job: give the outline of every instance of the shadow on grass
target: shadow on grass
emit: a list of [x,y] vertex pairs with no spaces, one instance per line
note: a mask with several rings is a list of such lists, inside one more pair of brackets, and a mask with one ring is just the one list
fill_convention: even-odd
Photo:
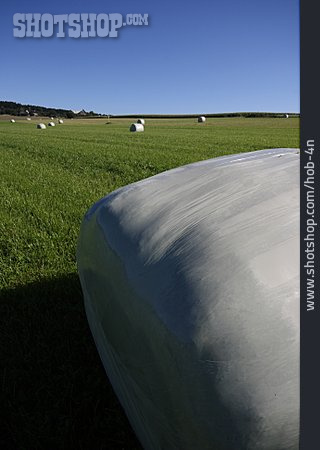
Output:
[[35,449],[124,449],[132,450],[141,448],[108,381],[93,341],[84,310],[81,288],[76,273],[65,277],[43,281],[0,292],[0,447],[7,450]]

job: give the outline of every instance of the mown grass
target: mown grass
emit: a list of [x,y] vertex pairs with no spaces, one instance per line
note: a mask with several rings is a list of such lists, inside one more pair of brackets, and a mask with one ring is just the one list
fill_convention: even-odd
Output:
[[1,410],[0,447],[8,449],[78,448],[83,449],[135,449],[140,447],[109,385],[91,337],[84,312],[81,291],[76,273],[75,251],[82,217],[88,208],[101,197],[121,186],[177,166],[222,155],[266,148],[299,146],[299,119],[268,119],[220,118],[210,119],[204,124],[197,124],[194,119],[148,120],[144,133],[128,133],[130,120],[112,119],[110,125],[104,120],[70,120],[61,125],[43,130],[36,130],[34,122],[18,121],[14,124],[0,121],[0,312],[1,352],[0,356]]

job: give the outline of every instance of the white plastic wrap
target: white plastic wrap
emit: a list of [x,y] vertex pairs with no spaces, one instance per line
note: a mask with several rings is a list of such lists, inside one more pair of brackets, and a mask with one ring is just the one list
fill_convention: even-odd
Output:
[[144,125],[141,123],[133,123],[130,127],[130,131],[133,132],[143,132],[144,130]]
[[299,155],[297,149],[273,149],[218,158],[175,169],[117,190],[95,204],[85,216],[80,233],[77,257],[87,316],[99,352],[109,378],[144,449],[178,450],[231,449],[279,450],[298,449],[299,421]]

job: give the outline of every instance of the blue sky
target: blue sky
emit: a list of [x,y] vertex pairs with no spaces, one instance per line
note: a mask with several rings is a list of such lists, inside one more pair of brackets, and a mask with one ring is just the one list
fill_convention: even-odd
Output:
[[[148,1],[144,0],[88,1],[77,0],[63,1],[13,0],[0,4],[0,40],[1,44],[0,85],[0,99],[76,110],[83,109],[109,114],[188,113],[247,111],[299,112],[299,0],[176,0]],[[73,39],[69,38],[13,38],[12,15],[17,12],[62,14],[79,13],[149,13],[150,25],[143,27],[128,27],[120,29],[118,38]]]

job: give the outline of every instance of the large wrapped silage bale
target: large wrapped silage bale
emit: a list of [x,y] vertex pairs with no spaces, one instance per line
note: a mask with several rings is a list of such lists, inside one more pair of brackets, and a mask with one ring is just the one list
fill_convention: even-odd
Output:
[[143,132],[144,130],[144,125],[141,123],[137,123],[139,122],[131,124],[130,129],[131,132]]
[[95,204],[84,217],[79,240],[77,259],[88,319],[98,350],[109,378],[144,449],[182,450],[213,449],[225,450],[236,449],[298,449],[299,419],[299,157],[297,149],[274,149],[218,158],[175,169],[117,190]]

